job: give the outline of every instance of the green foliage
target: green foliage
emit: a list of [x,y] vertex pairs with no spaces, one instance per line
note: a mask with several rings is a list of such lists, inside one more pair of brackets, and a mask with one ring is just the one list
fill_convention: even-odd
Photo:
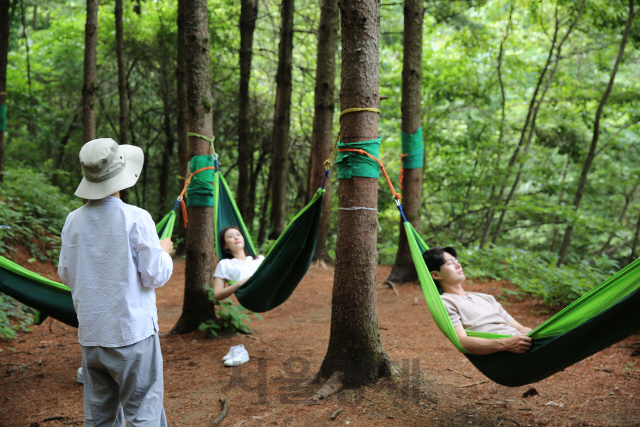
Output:
[[16,337],[16,331],[21,331],[30,332],[29,325],[33,323],[33,317],[27,314],[27,307],[21,304],[12,298],[1,293],[0,294],[0,338],[5,339],[12,339]]
[[[557,40],[563,39],[581,1],[468,0],[451,2],[426,2],[423,30],[422,104],[425,156],[421,221],[422,234],[430,245],[459,242],[464,246],[480,245],[485,227],[489,223],[486,241],[541,253],[557,251],[567,225],[574,225],[571,252],[579,258],[599,258],[603,253],[625,264],[632,258],[640,207],[640,148],[638,105],[640,98],[640,21],[637,17],[600,124],[600,140],[579,210],[571,207],[593,131],[595,113],[608,81],[628,11],[628,1],[588,1],[580,19],[563,46],[557,68],[552,71],[556,50],[538,92],[535,88],[549,56],[556,15],[560,23]],[[61,193],[71,195],[79,181],[78,152],[82,144],[80,107],[85,10],[81,3],[42,0],[37,14],[26,13],[26,41],[18,18],[12,20],[7,74],[8,118],[6,137],[6,157],[36,171],[53,170]],[[140,146],[145,152],[145,169],[139,183],[129,193],[131,203],[146,209],[156,218],[169,209],[183,182],[178,178],[176,132],[176,67],[177,7],[175,2],[124,2],[125,42],[130,112],[129,143]],[[280,0],[260,1],[254,37],[250,90],[250,125],[253,222],[246,218],[249,231],[255,236],[262,218],[268,216],[268,185],[280,24]],[[237,186],[238,170],[239,2],[230,0],[208,0],[211,62],[211,98],[202,100],[204,107],[211,110],[221,168],[233,190]],[[304,0],[296,3],[287,202],[288,220],[303,206],[310,189],[306,189],[313,118],[319,2]],[[381,157],[394,184],[399,178],[404,20],[402,2],[381,3],[380,84],[382,100],[379,133],[382,138]],[[112,2],[100,4],[96,112],[96,135],[118,139],[118,97],[113,10]],[[380,263],[393,263],[398,239],[398,215],[392,198],[381,180],[378,201]],[[519,144],[533,93],[538,93],[539,108],[528,151],[523,145],[514,166],[507,165]],[[337,180],[332,172],[332,209],[327,250],[333,254],[337,230]],[[337,55],[336,98],[340,90],[340,48]],[[519,181],[508,204],[504,201],[518,173]],[[26,44],[29,48],[30,88],[27,76]],[[264,255],[272,243],[266,242],[258,251]],[[164,181],[168,194],[159,194]],[[162,167],[167,158],[170,172]],[[496,224],[502,216],[501,230]]]
[[50,177],[46,174],[21,165],[7,167],[4,177],[4,181],[1,186],[2,194],[0,198],[0,255],[11,258],[12,244],[19,244],[24,245],[30,250],[34,260],[49,261],[57,263],[60,249],[60,234],[66,218],[70,211],[81,205],[81,199],[61,194],[59,189],[49,183]]
[[[557,266],[557,255],[551,253],[533,252],[511,247],[503,247],[494,246],[483,250],[477,248],[460,251],[459,256],[468,278],[475,279],[488,278],[496,280],[507,280],[519,287],[522,292],[543,300],[545,305],[566,305],[584,294],[616,272],[619,268],[619,264],[614,260],[607,257],[597,258],[591,261],[574,259],[572,264]],[[522,294],[518,292],[503,290],[507,294],[521,298]]]
[[[209,287],[205,287],[208,292],[209,299],[215,302],[216,306],[216,314],[219,320],[208,320],[199,326],[199,330],[205,331],[217,337],[219,332],[227,334],[239,332],[240,333],[254,333],[253,329],[246,324],[251,321],[249,316],[250,312],[240,305],[234,305],[232,300],[228,298],[222,301],[215,301],[213,288]],[[258,320],[263,320],[262,316],[257,313],[252,313]]]

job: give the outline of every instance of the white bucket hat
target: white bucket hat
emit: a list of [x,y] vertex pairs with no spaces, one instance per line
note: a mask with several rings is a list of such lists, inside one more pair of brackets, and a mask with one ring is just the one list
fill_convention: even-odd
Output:
[[92,200],[102,199],[118,191],[134,186],[140,175],[144,161],[144,154],[140,147],[129,145],[120,145],[110,138],[102,138],[87,142],[80,151],[79,158],[84,173],[84,177],[77,189],[75,195],[82,198]]

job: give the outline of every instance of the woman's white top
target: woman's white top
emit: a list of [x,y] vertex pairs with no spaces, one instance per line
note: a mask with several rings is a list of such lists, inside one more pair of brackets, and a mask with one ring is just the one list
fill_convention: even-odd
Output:
[[243,261],[237,258],[225,259],[220,260],[215,270],[214,277],[218,277],[232,282],[236,282],[252,276],[264,259],[264,256],[260,255],[255,259],[251,256],[247,256],[245,260]]

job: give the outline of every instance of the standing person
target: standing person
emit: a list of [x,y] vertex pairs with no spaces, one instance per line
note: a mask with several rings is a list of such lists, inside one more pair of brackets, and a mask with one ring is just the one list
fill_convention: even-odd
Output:
[[63,282],[70,287],[79,324],[78,333],[83,359],[85,414],[85,426],[123,426],[122,415],[131,426],[167,426],[163,403],[163,366],[158,331],[158,319],[154,289],[163,285],[170,279],[173,269],[171,255],[174,246],[169,238],[159,241],[151,215],[144,210],[124,203],[119,198],[119,191],[135,185],[143,167],[144,155],[139,147],[118,144],[111,139],[103,138],[88,142],[82,148],[79,155],[84,177],[74,195],[88,200],[86,204],[69,214],[64,225],[58,273]]
[[[264,256],[250,256],[247,252],[245,246],[245,241],[240,229],[234,226],[224,228],[220,233],[219,240],[222,250],[223,258],[219,261],[214,274],[214,295],[216,300],[219,301],[229,297],[253,275],[264,259]],[[244,348],[243,344],[231,347],[230,351],[223,358],[225,366],[236,366],[248,362],[249,358],[248,352]]]

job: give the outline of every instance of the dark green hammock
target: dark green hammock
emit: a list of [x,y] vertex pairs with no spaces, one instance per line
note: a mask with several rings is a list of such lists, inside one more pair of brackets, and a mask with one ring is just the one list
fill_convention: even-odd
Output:
[[[429,309],[436,324],[445,335],[473,364],[479,370],[494,382],[511,387],[521,386],[542,380],[591,355],[637,332],[640,327],[640,315],[638,308],[640,301],[640,259],[635,261],[575,301],[529,333],[534,344],[526,354],[518,354],[503,352],[480,356],[471,354],[463,348],[455,332],[440,296],[423,259],[422,254],[428,247],[405,218],[405,228],[412,256]],[[492,339],[506,337],[503,335],[466,331],[469,336]]]
[[[306,273],[311,263],[315,249],[323,197],[325,190],[320,188],[306,207],[298,213],[275,243],[257,270],[235,293],[238,300],[243,307],[254,312],[263,312],[273,309],[286,301]],[[256,255],[256,251],[227,184],[222,174],[216,171],[214,181],[214,224],[216,247],[218,259],[222,259],[222,250],[219,240],[219,234],[225,227],[234,226],[239,228],[245,240],[245,245],[250,255]]]
[[[324,189],[319,189],[310,202],[292,221],[271,249],[254,275],[241,287],[235,293],[239,301],[246,309],[257,312],[262,312],[275,308],[287,300],[309,268],[315,249]],[[76,328],[78,323],[69,288],[62,284],[48,279],[30,271],[0,256],[0,291],[37,310],[34,319],[34,324],[40,324],[49,316]],[[225,227],[233,225],[238,227],[244,236],[248,251],[251,255],[255,255],[256,251],[225,180],[221,173],[215,172],[214,195],[215,205],[214,222],[216,245],[219,258],[221,254],[218,242],[219,232]],[[176,218],[175,209],[161,220],[155,227],[161,240],[172,235]]]
[[[78,326],[77,316],[72,301],[70,288],[65,285],[46,278],[28,270],[5,258],[0,256],[0,292],[10,296],[22,303],[38,311],[34,314],[34,324],[40,324],[49,316],[66,324],[74,327]],[[175,211],[172,211],[157,224],[156,228],[161,239],[171,236],[175,220]]]

